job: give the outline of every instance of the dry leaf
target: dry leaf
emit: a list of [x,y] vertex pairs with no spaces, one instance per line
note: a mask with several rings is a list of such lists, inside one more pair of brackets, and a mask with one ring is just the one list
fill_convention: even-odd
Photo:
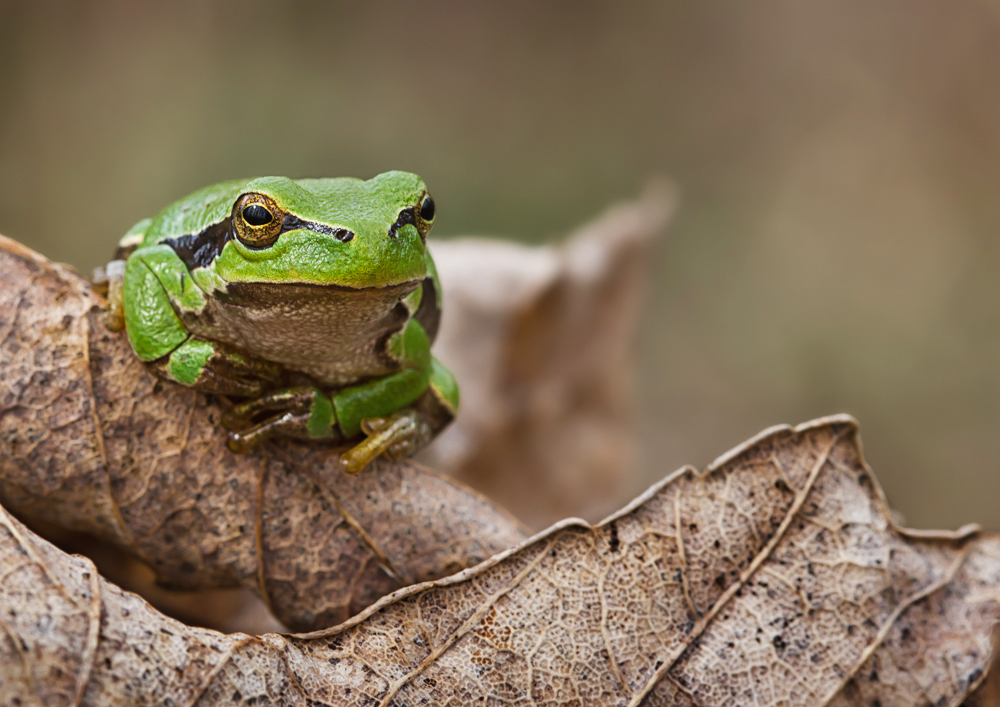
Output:
[[520,525],[500,508],[446,477],[411,462],[380,462],[357,478],[340,473],[335,454],[320,447],[279,443],[240,457],[227,452],[219,423],[220,404],[212,397],[158,381],[136,360],[124,335],[109,333],[101,323],[102,301],[78,275],[0,236],[0,501],[19,515],[86,532],[125,548],[154,568],[162,583],[181,588],[246,587],[259,593],[283,623],[297,629],[319,628],[341,621],[391,590],[468,567],[524,539]]
[[227,705],[231,704],[442,705],[494,704],[605,705],[957,705],[985,680],[990,662],[990,634],[1000,612],[1000,538],[968,528],[956,533],[915,532],[894,527],[882,493],[862,459],[854,420],[838,416],[800,426],[773,428],[721,458],[702,473],[683,468],[598,527],[567,520],[521,546],[450,578],[401,589],[340,626],[311,634],[250,636],[193,629],[159,615],[141,600],[100,579],[87,560],[63,554],[4,514],[0,518],[0,603],[5,636],[0,636],[0,675],[8,704],[128,704]]
[[462,388],[463,408],[457,420],[421,456],[431,465],[471,485],[511,510],[531,527],[544,527],[570,513],[598,519],[620,506],[622,489],[634,488],[636,427],[634,379],[636,331],[649,280],[653,245],[671,217],[677,197],[667,184],[652,183],[641,199],[611,208],[560,245],[537,247],[484,239],[464,239],[431,243],[444,288],[444,314],[435,352],[454,370]]
[[262,600],[250,590],[238,588],[222,588],[181,590],[165,587],[157,583],[155,573],[149,566],[117,546],[81,532],[69,531],[54,524],[31,518],[25,522],[26,527],[68,553],[84,555],[92,561],[103,578],[125,590],[136,593],[165,615],[190,625],[210,628],[228,633],[237,631],[255,634],[288,631],[270,612]]
[[1000,626],[994,625],[992,636],[992,655],[990,665],[983,681],[977,689],[962,703],[962,707],[1000,707]]

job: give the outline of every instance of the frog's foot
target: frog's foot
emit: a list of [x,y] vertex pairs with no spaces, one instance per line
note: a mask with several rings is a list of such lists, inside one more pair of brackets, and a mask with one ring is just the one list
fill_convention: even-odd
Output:
[[359,473],[378,456],[384,453],[391,459],[396,459],[413,454],[427,444],[432,436],[431,429],[422,415],[414,409],[406,409],[385,417],[369,418],[362,421],[362,430],[368,437],[341,455],[340,462],[343,471],[353,475]]
[[159,376],[206,392],[242,397],[258,397],[280,381],[282,373],[280,366],[245,354],[225,345],[191,336],[166,356],[147,363],[148,367]]
[[[287,388],[234,406],[223,414],[222,425],[230,431],[226,444],[233,453],[243,453],[268,439],[280,436],[301,439],[321,439],[337,441],[339,437],[333,405],[329,398],[319,390],[309,387]],[[280,414],[265,417],[274,411]]]
[[316,395],[322,395],[317,389],[306,387],[284,389],[240,404],[234,405],[223,414],[222,423],[227,430],[242,431],[252,426],[255,418],[259,418],[264,413],[280,411],[303,413],[308,411]]
[[125,330],[123,294],[123,285],[125,266],[125,260],[113,260],[105,266],[95,269],[92,279],[94,289],[107,298],[104,322],[107,329],[113,332],[119,332]]

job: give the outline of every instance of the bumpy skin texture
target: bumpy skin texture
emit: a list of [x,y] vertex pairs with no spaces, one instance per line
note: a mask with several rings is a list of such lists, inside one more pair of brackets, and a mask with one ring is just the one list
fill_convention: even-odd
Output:
[[861,457],[856,424],[847,417],[768,430],[699,473],[689,468],[672,475],[598,527],[568,520],[525,544],[453,577],[400,590],[339,627],[304,635],[248,637],[191,628],[156,613],[140,600],[101,580],[86,559],[64,555],[29,533],[0,508],[0,565],[6,572],[0,595],[6,638],[0,638],[0,679],[8,696],[29,704],[137,705],[170,703],[180,705],[524,705],[625,706],[813,705],[905,707],[980,703],[990,664],[990,633],[1000,614],[1000,537],[975,533],[918,533],[893,526],[883,496]]
[[81,277],[0,236],[0,501],[19,515],[86,531],[124,547],[154,567],[163,583],[184,588],[245,586],[259,593],[286,626],[303,630],[340,622],[387,592],[410,583],[447,574],[480,561],[524,538],[521,527],[504,511],[447,478],[410,462],[379,461],[356,478],[340,474],[337,452],[307,444],[271,443],[240,457],[227,451],[219,421],[224,408],[212,396],[158,380],[132,353],[124,334],[110,333],[102,324],[104,302]]
[[[429,355],[440,315],[441,289],[425,240],[434,218],[434,206],[421,179],[410,173],[388,172],[367,181],[347,178],[301,180],[273,177],[227,182],[193,193],[132,228],[122,240],[117,257],[125,259],[120,301],[112,294],[109,321],[120,322],[119,307],[135,354],[164,378],[196,389],[255,400],[256,404],[238,407],[222,421],[235,432],[229,439],[232,450],[241,451],[271,436],[342,440],[360,435],[363,420],[385,418],[409,407],[416,422],[411,436],[394,438],[389,454],[408,454],[427,443],[455,414],[458,398],[453,376]],[[426,406],[413,404],[427,391],[438,409],[428,416],[418,414]]]

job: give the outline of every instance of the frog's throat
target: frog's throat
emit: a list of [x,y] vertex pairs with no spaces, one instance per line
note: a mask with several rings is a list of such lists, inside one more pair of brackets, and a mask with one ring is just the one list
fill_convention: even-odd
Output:
[[188,329],[198,336],[227,344],[256,357],[305,374],[325,386],[340,387],[393,372],[400,364],[385,351],[388,337],[402,329],[412,315],[403,299],[421,283],[359,289],[326,285],[257,283],[230,283],[227,291],[210,298],[204,312],[184,320]]

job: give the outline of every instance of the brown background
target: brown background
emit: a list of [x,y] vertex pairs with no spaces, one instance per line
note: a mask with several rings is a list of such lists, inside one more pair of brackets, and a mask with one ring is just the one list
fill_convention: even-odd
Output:
[[1000,2],[630,3],[253,3],[17,3],[0,1],[0,232],[86,270],[105,260],[123,230],[178,196],[219,179],[273,173],[301,176],[370,175],[392,168],[417,171],[430,183],[442,214],[434,235],[495,234],[537,243],[554,238],[618,199],[634,195],[649,174],[668,174],[682,190],[682,208],[654,263],[656,285],[640,344],[643,475],[622,499],[685,462],[700,465],[763,427],[846,410],[861,419],[870,461],[894,503],[913,525],[951,527],[972,520],[1000,529],[1000,199]]

